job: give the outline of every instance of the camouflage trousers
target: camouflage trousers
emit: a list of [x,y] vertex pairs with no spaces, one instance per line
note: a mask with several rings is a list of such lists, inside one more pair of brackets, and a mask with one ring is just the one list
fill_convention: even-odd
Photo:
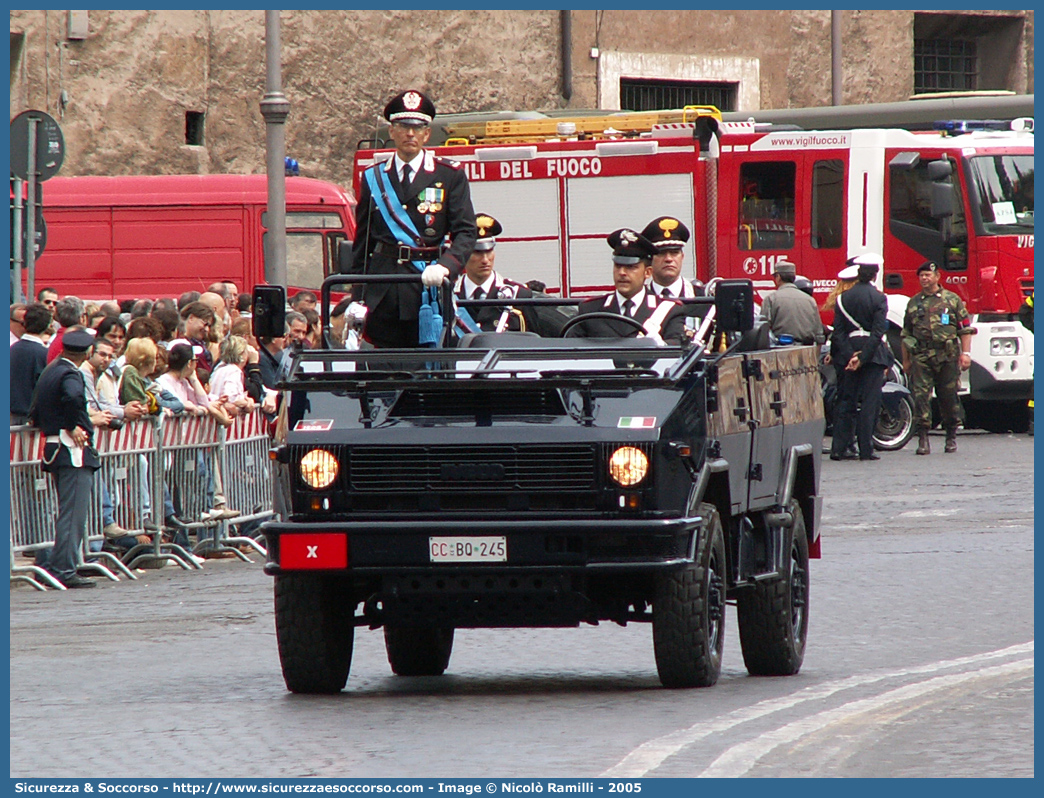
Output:
[[938,399],[943,428],[948,430],[956,428],[960,422],[960,408],[958,396],[960,373],[959,360],[927,355],[914,355],[911,359],[911,366],[907,376],[915,407],[914,421],[916,428],[926,430],[931,429],[931,399],[933,388]]

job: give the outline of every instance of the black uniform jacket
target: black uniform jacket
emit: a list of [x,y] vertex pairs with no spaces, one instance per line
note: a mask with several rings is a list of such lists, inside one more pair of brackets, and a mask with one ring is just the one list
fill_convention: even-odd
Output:
[[[38,428],[47,436],[56,436],[63,430],[70,433],[77,427],[81,427],[89,433],[93,433],[93,425],[88,414],[83,373],[68,360],[58,357],[42,373],[36,387],[29,415],[31,423]],[[51,471],[62,466],[73,465],[70,450],[58,443],[47,442],[45,446],[43,471]],[[88,443],[83,450],[83,467],[100,468],[100,460],[94,447]]]
[[[392,208],[408,215],[422,239],[422,247],[440,247],[448,235],[451,244],[438,258],[429,257],[428,262],[435,260],[450,270],[450,279],[455,280],[473,249],[477,234],[468,181],[460,165],[426,150],[422,166],[411,181],[408,196],[403,197],[393,158],[378,166],[390,191],[389,198]],[[398,263],[397,251],[399,243],[389,229],[371,194],[367,180],[362,177],[356,214],[356,227],[351,273],[368,274],[418,274],[411,262]],[[397,306],[397,318],[411,321],[418,317],[421,287],[419,282],[406,284],[370,284],[363,287],[361,299],[371,313],[383,302],[389,301]],[[439,197],[434,210],[428,195]],[[379,315],[390,316],[388,307]]]
[[[639,330],[627,322],[616,322],[609,320],[594,319],[578,324],[581,336],[595,338],[609,338],[638,337]],[[660,326],[660,336],[666,343],[677,345],[683,338],[686,312],[681,304],[671,302],[675,306],[667,315]],[[598,312],[606,312],[622,315],[622,311],[617,302],[616,291],[609,294],[582,302],[579,306],[577,316]],[[637,306],[631,318],[643,325],[653,313],[660,302],[650,290],[636,296]]]
[[[468,312],[483,331],[495,331],[505,310],[508,310],[508,321],[504,331],[522,331],[524,326],[525,331],[546,335],[540,329],[540,323],[532,307],[513,309],[509,306],[498,307],[489,306],[467,308]],[[494,281],[490,289],[490,293],[482,299],[515,298],[531,298],[535,295],[528,287],[506,279],[494,272]],[[472,286],[462,279],[457,292],[458,299],[468,299],[464,291]],[[521,311],[522,319],[515,311]]]
[[[882,340],[888,328],[887,311],[887,301],[884,294],[869,283],[859,282],[839,296],[839,304],[843,304],[845,310],[859,326],[854,325],[839,308],[835,308],[831,347],[832,357],[838,360],[841,367],[847,364],[853,354],[859,354],[861,362],[887,367],[891,366],[894,360],[887,344]],[[866,335],[859,332],[859,327],[870,334]]]

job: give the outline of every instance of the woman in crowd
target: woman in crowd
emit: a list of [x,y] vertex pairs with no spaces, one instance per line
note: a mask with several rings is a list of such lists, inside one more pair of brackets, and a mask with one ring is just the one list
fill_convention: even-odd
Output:
[[211,401],[219,400],[230,415],[253,410],[255,403],[247,391],[244,373],[248,360],[258,363],[257,351],[250,347],[242,336],[230,335],[221,342],[220,357],[221,363],[211,375],[209,397]]
[[122,358],[126,337],[126,329],[117,316],[108,316],[100,321],[96,329],[96,336],[111,341],[114,349],[114,357],[108,368],[101,374],[97,382],[96,388],[100,397],[110,403],[125,404],[119,401],[119,391],[118,386],[121,374]]

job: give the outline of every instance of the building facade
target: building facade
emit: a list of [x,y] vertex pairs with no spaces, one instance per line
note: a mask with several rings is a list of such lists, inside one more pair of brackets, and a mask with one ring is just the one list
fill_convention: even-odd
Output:
[[[688,102],[711,103],[735,112],[831,104],[831,11],[367,11],[282,11],[281,18],[283,91],[292,105],[286,128],[287,154],[300,162],[300,173],[351,186],[352,156],[360,140],[373,137],[377,117],[389,97],[401,88],[416,87],[430,94],[441,113],[470,111],[677,107]],[[32,11],[10,11],[10,116],[28,108],[44,109],[60,122],[67,146],[62,174],[257,173],[265,171],[265,130],[259,107],[265,84],[264,11]],[[995,89],[1026,93],[1033,92],[1033,11],[844,11],[841,18],[843,103],[893,102],[920,92]]]

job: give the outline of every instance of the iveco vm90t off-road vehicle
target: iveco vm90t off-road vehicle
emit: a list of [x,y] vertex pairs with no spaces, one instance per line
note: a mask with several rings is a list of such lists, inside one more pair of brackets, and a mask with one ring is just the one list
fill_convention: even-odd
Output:
[[[770,347],[764,326],[753,326],[752,288],[748,281],[723,281],[692,322],[696,333],[682,346],[657,346],[651,338],[589,339],[574,337],[571,322],[557,339],[526,333],[472,333],[443,339],[445,346],[406,350],[308,350],[298,353],[285,382],[273,456],[282,495],[281,520],[265,523],[269,574],[274,577],[278,649],[287,688],[298,693],[334,693],[346,686],[356,627],[382,628],[391,669],[399,675],[438,675],[447,669],[457,628],[575,627],[602,621],[651,623],[657,674],[667,688],[714,685],[721,669],[727,603],[736,606],[743,658],[750,674],[795,675],[802,664],[809,616],[809,557],[819,557],[819,475],[824,421],[815,347]],[[282,305],[259,288],[255,296],[256,324],[282,330]],[[331,285],[356,281],[340,274],[322,286],[326,309]]]

